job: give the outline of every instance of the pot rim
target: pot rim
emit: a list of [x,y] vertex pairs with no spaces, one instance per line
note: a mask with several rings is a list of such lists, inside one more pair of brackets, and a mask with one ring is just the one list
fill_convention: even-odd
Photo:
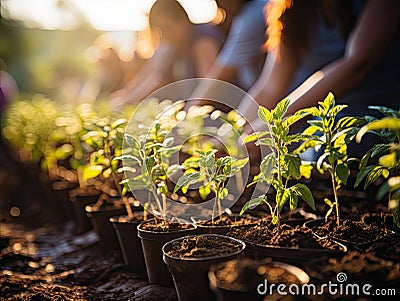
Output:
[[[275,267],[279,267],[284,269],[293,275],[303,284],[308,284],[311,279],[308,273],[304,270],[300,268],[295,265],[279,261],[280,260],[273,260],[272,262],[267,264]],[[217,278],[215,274],[215,271],[227,262],[222,262],[211,266],[208,275],[211,284],[216,288],[222,289],[226,291],[233,292],[237,290],[229,289],[226,285]],[[264,265],[261,260],[254,260],[260,263],[259,266]],[[241,289],[240,292],[246,293],[249,291]]]
[[[244,241],[231,237],[223,235],[217,234],[198,234],[196,235],[189,235],[171,240],[165,243],[162,248],[163,256],[175,260],[179,260],[187,262],[195,262],[206,261],[223,257],[234,256],[235,256],[243,252],[246,247],[246,243]],[[237,243],[241,246],[241,249],[224,255],[206,256],[208,257],[184,258],[180,257],[172,256],[166,253],[165,249],[173,243],[187,238],[198,237],[203,237],[206,236],[211,236],[224,239],[233,241]]]

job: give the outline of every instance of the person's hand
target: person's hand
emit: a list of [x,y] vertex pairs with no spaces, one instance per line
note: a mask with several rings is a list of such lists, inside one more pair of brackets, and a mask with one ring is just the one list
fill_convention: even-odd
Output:
[[124,89],[121,89],[116,91],[110,95],[110,104],[113,109],[117,109],[121,108],[124,104],[128,102],[127,93]]

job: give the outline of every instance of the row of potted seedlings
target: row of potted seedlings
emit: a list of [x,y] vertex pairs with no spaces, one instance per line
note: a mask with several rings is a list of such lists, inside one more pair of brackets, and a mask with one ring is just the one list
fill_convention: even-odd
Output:
[[[26,152],[44,167],[53,183],[66,181],[78,186],[69,190],[70,202],[74,205],[78,234],[90,229],[83,207],[90,218],[105,252],[120,250],[130,271],[147,278],[151,284],[175,287],[180,300],[212,300],[217,296],[219,300],[262,299],[255,287],[265,279],[272,283],[300,284],[309,282],[307,274],[293,264],[306,269],[309,261],[322,256],[341,257],[350,249],[373,252],[386,256],[397,252],[382,252],[382,250],[395,250],[399,242],[400,156],[400,113],[388,108],[372,108],[384,114],[384,118],[340,116],[340,112],[347,106],[336,105],[333,95],[329,94],[318,106],[301,110],[290,116],[286,116],[289,100],[282,100],[272,111],[260,106],[258,114],[269,130],[248,135],[243,141],[248,144],[255,144],[267,151],[258,167],[258,172],[247,186],[265,190],[241,206],[239,215],[224,211],[232,195],[243,193],[243,170],[253,161],[233,148],[225,154],[189,131],[194,124],[204,128],[203,119],[215,113],[212,107],[186,109],[182,103],[151,101],[149,106],[141,112],[142,123],[130,122],[106,110],[100,112],[87,104],[75,110],[52,110],[50,131],[18,131],[27,124],[37,122],[33,118],[29,119],[18,111],[18,104],[11,108],[2,134],[18,148],[18,153]],[[376,181],[383,181],[378,192],[378,198],[388,197],[391,215],[367,216],[362,220],[343,219],[341,215],[339,191],[352,178],[350,165],[353,160],[348,155],[348,144],[355,138],[359,143],[367,131],[380,137],[383,143],[375,144],[357,163],[359,168],[354,185],[358,186],[365,180],[364,189]],[[313,195],[307,184],[314,170],[329,176],[334,199],[325,199],[327,210],[323,219],[288,221],[284,216],[286,212],[295,212],[301,199],[309,209],[317,210]],[[204,220],[186,219],[185,206],[173,207],[170,198],[180,204],[207,202],[210,206],[202,208]],[[290,133],[291,126],[308,117],[308,126],[302,133]],[[316,163],[302,161],[302,154],[313,149],[318,149]],[[240,123],[237,114],[231,113],[225,116],[226,122],[233,130]],[[171,132],[177,128],[186,135],[186,142],[177,144]],[[29,144],[31,148],[25,149],[26,139],[33,136],[42,143]],[[42,108],[43,104],[25,102],[24,107]],[[237,190],[227,186],[234,177]],[[41,99],[50,107],[53,103]],[[40,149],[33,152],[32,145]],[[248,211],[256,214],[245,216]],[[216,129],[208,129],[212,135]]]

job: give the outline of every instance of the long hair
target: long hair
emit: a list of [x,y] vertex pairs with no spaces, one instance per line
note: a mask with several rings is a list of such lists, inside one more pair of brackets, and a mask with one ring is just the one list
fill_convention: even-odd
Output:
[[[313,36],[318,25],[317,20],[320,13],[324,14],[324,9],[323,4],[324,0],[270,0],[266,6],[265,10],[267,29],[267,40],[265,46],[266,50],[270,51],[275,48],[284,45],[290,52],[293,57],[297,60],[301,60],[309,49]],[[352,11],[353,1],[349,0],[335,0],[329,8],[329,13],[334,16],[337,21],[344,36],[347,36],[351,29],[354,21]]]

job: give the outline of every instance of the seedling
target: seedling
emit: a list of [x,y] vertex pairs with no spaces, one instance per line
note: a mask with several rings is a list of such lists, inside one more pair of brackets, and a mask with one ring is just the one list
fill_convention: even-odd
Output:
[[123,171],[125,167],[119,169],[119,161],[122,154],[122,149],[123,135],[126,124],[126,119],[119,119],[111,123],[107,122],[98,124],[98,129],[90,131],[82,137],[83,142],[95,150],[91,154],[89,164],[83,168],[83,178],[86,182],[89,179],[97,177],[101,175],[105,178],[111,177],[114,183],[118,193],[122,200],[126,209],[129,218],[133,219],[134,215],[128,199],[125,194],[127,190],[123,190],[119,182],[118,177],[119,173]]
[[[366,189],[381,176],[388,180],[380,187],[377,195],[378,199],[382,199],[384,195],[388,194],[389,200],[389,207],[393,214],[395,224],[400,228],[400,205],[399,207],[400,198],[400,116],[399,112],[389,108],[383,107],[368,107],[372,109],[378,110],[386,116],[384,118],[371,120],[368,124],[361,128],[356,137],[359,143],[366,132],[377,134],[384,143],[376,144],[369,150],[365,154],[362,158],[359,165],[360,171],[356,177],[355,188],[365,179],[364,189]],[[374,164],[368,165],[369,160],[379,156],[378,163]]]
[[212,212],[212,224],[214,224],[214,220],[217,212],[218,216],[222,219],[222,210],[221,201],[227,197],[229,192],[227,187],[225,185],[228,178],[239,172],[248,162],[248,158],[239,159],[229,156],[218,158],[215,155],[217,151],[215,148],[208,151],[195,150],[195,152],[200,156],[193,157],[186,160],[183,165],[186,171],[182,177],[180,177],[174,189],[175,194],[180,188],[185,192],[191,184],[200,183],[204,184],[199,189],[200,195],[205,196],[213,192],[215,195],[215,199]]
[[310,114],[310,110],[301,110],[288,117],[284,117],[287,111],[289,104],[289,100],[285,99],[277,104],[276,108],[271,111],[261,106],[259,107],[258,114],[259,118],[269,127],[269,130],[254,133],[246,137],[243,141],[247,143],[255,141],[257,145],[269,147],[271,152],[264,157],[260,165],[260,172],[249,185],[252,185],[258,182],[265,183],[273,186],[276,191],[275,207],[273,207],[267,200],[267,195],[265,194],[250,200],[242,207],[241,215],[247,210],[262,204],[266,204],[270,210],[272,217],[272,224],[277,226],[278,230],[280,225],[280,212],[288,201],[290,205],[290,210],[294,210],[297,206],[299,198],[306,202],[315,211],[314,199],[308,187],[302,183],[298,183],[292,186],[288,186],[289,180],[294,179],[299,179],[303,176],[309,179],[312,166],[302,162],[298,154],[294,153],[289,150],[290,145],[306,139],[313,139],[312,136],[304,134],[289,134],[290,126]]
[[355,136],[358,130],[358,126],[364,123],[364,119],[355,117],[346,116],[337,120],[339,111],[340,112],[348,106],[346,105],[335,105],[335,100],[333,94],[329,93],[327,97],[323,101],[319,102],[318,108],[311,108],[310,112],[315,119],[307,121],[311,125],[303,131],[303,135],[313,135],[314,139],[306,140],[295,152],[300,153],[307,149],[312,148],[320,149],[322,147],[324,148],[316,163],[317,170],[322,174],[328,172],[330,175],[334,197],[334,202],[326,198],[325,203],[330,207],[325,216],[326,220],[335,208],[336,215],[336,225],[340,226],[340,210],[338,192],[342,185],[346,185],[350,172],[348,162],[352,161],[348,157],[347,146]]

